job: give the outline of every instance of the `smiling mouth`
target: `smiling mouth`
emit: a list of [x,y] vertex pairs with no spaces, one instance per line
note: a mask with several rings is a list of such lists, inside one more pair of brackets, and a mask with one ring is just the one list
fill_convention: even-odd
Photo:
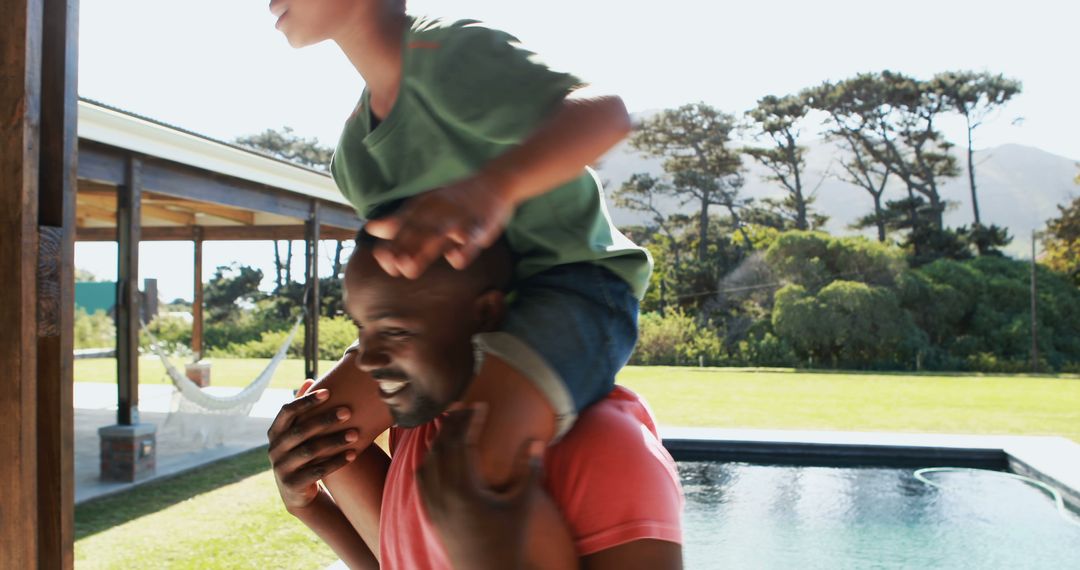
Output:
[[405,388],[409,383],[408,381],[390,380],[377,380],[379,388],[380,394],[384,397],[392,396]]

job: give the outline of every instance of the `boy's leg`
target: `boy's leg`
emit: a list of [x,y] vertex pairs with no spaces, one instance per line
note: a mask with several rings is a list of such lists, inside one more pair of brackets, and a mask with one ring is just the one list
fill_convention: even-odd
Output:
[[[590,263],[578,263],[557,267],[523,280],[514,289],[514,296],[500,331],[476,335],[474,343],[484,359],[477,376],[466,394],[466,401],[489,401],[488,416],[479,441],[482,460],[490,483],[503,482],[513,464],[516,448],[504,444],[522,444],[530,438],[550,442],[561,437],[573,424],[579,411],[606,396],[613,388],[615,375],[628,360],[636,341],[638,302],[629,284],[605,268]],[[488,444],[497,446],[496,453],[489,453]]]
[[[627,283],[603,268],[589,263],[558,267],[518,283],[501,332],[478,335],[475,342],[484,359],[478,373],[466,393],[465,402],[487,402],[487,415],[477,443],[478,470],[492,487],[502,487],[510,480],[523,445],[530,440],[553,442],[569,430],[579,410],[603,398],[613,387],[615,373],[626,363],[636,340],[637,301]],[[541,567],[565,567],[568,562],[576,562],[576,553],[563,549],[569,538],[564,520],[547,494],[538,502],[530,523],[529,559]]]

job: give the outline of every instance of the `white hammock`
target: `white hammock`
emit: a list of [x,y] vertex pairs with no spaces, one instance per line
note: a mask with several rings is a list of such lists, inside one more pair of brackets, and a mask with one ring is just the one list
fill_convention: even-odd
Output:
[[233,418],[246,417],[267,388],[279,364],[284,358],[302,322],[302,316],[296,322],[281,346],[262,372],[250,383],[239,392],[228,396],[216,396],[202,389],[174,366],[156,338],[143,323],[143,328],[150,340],[151,348],[165,367],[167,375],[175,388],[169,416],[165,425],[179,423],[182,434],[189,435],[193,433],[205,444],[223,444],[227,425]]

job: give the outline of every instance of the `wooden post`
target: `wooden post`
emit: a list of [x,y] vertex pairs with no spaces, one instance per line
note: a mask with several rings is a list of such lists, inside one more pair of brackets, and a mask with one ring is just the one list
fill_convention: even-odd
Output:
[[36,312],[39,176],[40,63],[37,59],[41,52],[42,0],[0,0],[0,77],[0,171],[0,311],[0,400],[0,493],[3,503],[0,519],[0,568],[33,568],[38,561],[39,525],[37,477],[37,316]]
[[118,273],[116,314],[117,332],[117,352],[118,404],[117,421],[118,425],[133,425],[139,423],[138,408],[138,357],[139,335],[138,251],[140,238],[141,202],[141,188],[140,177],[141,161],[137,156],[129,155],[126,162],[125,183],[118,187],[117,233],[118,239]]
[[320,297],[318,273],[318,246],[320,235],[320,211],[318,202],[312,202],[310,215],[306,225],[305,250],[306,254],[305,259],[306,266],[305,279],[307,294],[306,302],[307,316],[305,324],[304,350],[305,362],[305,378],[318,379],[318,324],[320,308]]
[[78,0],[45,0],[43,19],[41,119],[40,141],[38,289],[37,406],[38,468],[37,478],[38,542],[38,567],[73,569],[74,511],[74,456],[73,369],[75,196],[77,185],[77,100]]
[[192,307],[193,324],[192,333],[192,343],[193,361],[197,362],[202,358],[203,348],[203,301],[202,260],[203,247],[202,228],[197,226],[195,229],[194,250],[194,291]]
[[75,166],[76,44],[76,0],[0,0],[0,143],[0,269],[0,371],[0,494],[0,568],[72,568],[73,493],[72,474],[72,409],[73,233]]

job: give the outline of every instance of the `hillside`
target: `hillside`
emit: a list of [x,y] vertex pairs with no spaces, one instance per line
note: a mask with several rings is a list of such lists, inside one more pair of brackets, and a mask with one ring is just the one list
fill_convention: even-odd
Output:
[[[1042,229],[1047,219],[1058,215],[1056,205],[1066,203],[1080,193],[1080,187],[1072,182],[1078,171],[1076,161],[1031,147],[1008,144],[975,152],[976,179],[983,222],[1006,226],[1016,238],[1008,250],[1012,256],[1029,257],[1031,229]],[[870,211],[873,202],[866,191],[837,179],[840,167],[833,163],[840,151],[831,143],[821,140],[808,142],[806,184],[810,188],[817,187],[815,208],[831,216],[826,229],[835,234],[854,233],[848,227],[854,220]],[[609,195],[633,174],[638,172],[661,173],[660,162],[640,156],[624,142],[603,158],[597,168],[606,183]],[[964,149],[955,149],[962,169],[961,175],[944,183],[940,192],[952,204],[945,217],[949,226],[971,225],[972,217]],[[747,173],[744,194],[757,198],[780,196],[783,192],[776,183],[764,180],[765,170],[746,156],[744,163]],[[612,215],[618,225],[641,223],[645,215],[611,206]],[[885,196],[895,199],[905,195],[902,186],[896,185]],[[669,211],[677,210],[677,204],[671,201],[664,206]]]

